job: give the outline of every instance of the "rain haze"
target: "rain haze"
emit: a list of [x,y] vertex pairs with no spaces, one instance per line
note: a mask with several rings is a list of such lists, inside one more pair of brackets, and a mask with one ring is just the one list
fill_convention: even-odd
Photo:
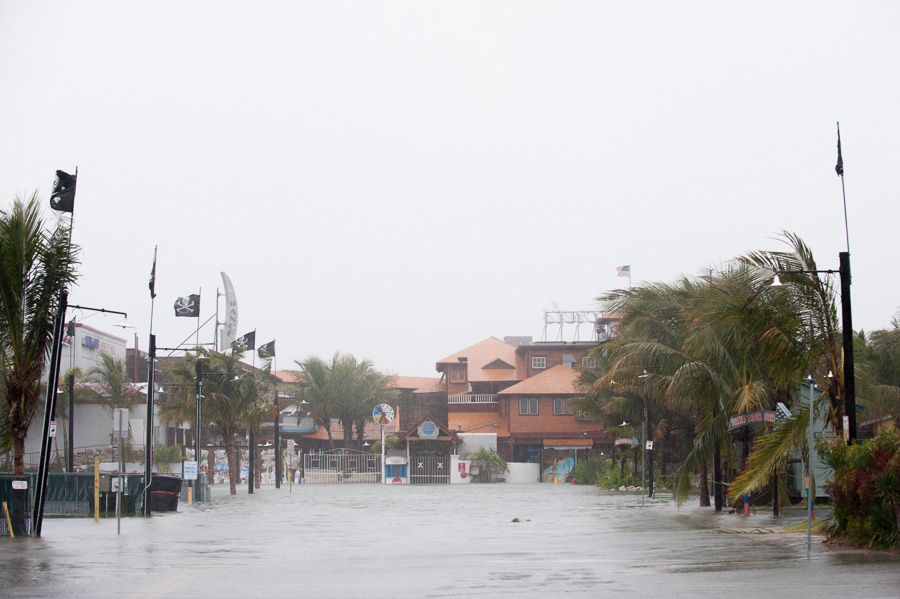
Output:
[[[16,195],[39,191],[47,203],[56,169],[78,173],[73,240],[83,248],[80,279],[69,303],[127,312],[145,352],[152,314],[148,282],[156,246],[158,254],[153,330],[161,347],[192,339],[197,320],[173,317],[175,298],[201,292],[201,320],[214,315],[222,271],[233,281],[239,307],[238,335],[255,330],[257,344],[276,339],[279,370],[298,360],[345,351],[401,376],[436,376],[435,361],[491,336],[542,335],[544,309],[596,310],[596,296],[628,284],[615,267],[630,264],[635,284],[699,275],[746,251],[782,248],[778,232],[794,231],[811,246],[822,269],[838,269],[838,252],[848,250],[840,178],[835,175],[837,124],[840,120],[853,274],[854,329],[888,328],[900,305],[900,281],[893,271],[900,205],[895,179],[900,161],[900,5],[893,2],[391,2],[32,2],[3,0],[0,11],[0,206],[7,207]],[[113,317],[74,313],[113,333]],[[213,341],[212,322],[199,333],[203,343]]]

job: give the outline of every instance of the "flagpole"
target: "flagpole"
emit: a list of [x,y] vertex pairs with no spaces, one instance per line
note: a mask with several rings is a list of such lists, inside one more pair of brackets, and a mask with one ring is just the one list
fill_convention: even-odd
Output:
[[839,268],[841,292],[843,368],[844,390],[844,403],[843,428],[845,440],[848,444],[857,440],[857,428],[855,386],[855,370],[853,346],[852,314],[851,299],[851,278],[849,232],[844,181],[844,172],[840,137],[839,122],[837,122],[838,143],[837,141],[838,156],[835,171],[841,180],[845,221],[845,231],[847,247],[847,252],[839,252]]
[[[197,313],[197,327],[195,337],[196,348],[200,348],[199,335],[199,331],[201,326],[200,323],[200,311],[198,308]],[[202,302],[202,287],[200,287],[198,291],[198,297],[199,295]]]
[[849,235],[848,216],[846,200],[846,195],[844,183],[843,161],[842,160],[839,123],[837,121],[838,149],[838,162],[836,166],[836,170],[841,180],[842,187],[843,205],[845,221],[845,231],[847,250],[848,255],[850,251]]
[[155,304],[155,285],[156,267],[158,246],[154,247],[154,257],[150,283],[151,307],[148,356],[147,399],[147,423],[145,453],[145,465],[143,498],[144,516],[148,518],[151,514],[150,504],[152,477],[152,438],[154,415],[155,353],[156,355],[155,338],[153,331],[153,320]]
[[[37,479],[34,490],[31,529],[32,536],[40,537],[41,535],[48,478],[51,445],[55,432],[50,429],[55,426],[55,407],[57,398],[61,348],[68,298],[67,283],[65,279],[61,284],[54,318],[51,344],[50,348],[47,392],[44,407],[44,420],[42,432],[40,460]],[[71,203],[66,211],[66,205],[62,203],[62,194],[68,194],[69,179],[63,180],[60,176],[61,171],[57,171],[57,176],[50,202],[52,209],[70,212],[70,226],[68,234],[68,244],[63,273],[67,273],[71,262],[71,243],[74,218],[74,200],[77,189],[77,168],[71,183]],[[58,201],[56,206],[52,203],[55,195]]]

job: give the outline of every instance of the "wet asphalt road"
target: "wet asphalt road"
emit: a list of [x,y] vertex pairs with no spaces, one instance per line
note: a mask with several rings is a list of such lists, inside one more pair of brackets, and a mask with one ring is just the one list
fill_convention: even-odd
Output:
[[781,533],[785,525],[805,519],[802,509],[776,519],[767,513],[744,516],[716,513],[691,502],[679,509],[670,501],[648,501],[642,508],[640,495],[602,492],[582,485],[496,485],[434,486],[324,485],[267,486],[248,496],[245,486],[232,498],[224,485],[215,486],[210,504],[179,507],[180,512],[122,520],[122,534],[117,536],[115,519],[45,519],[42,539],[0,539],[0,597],[108,597],[112,598],[207,597],[520,597],[754,597],[867,598],[900,597],[900,556],[828,546],[815,536],[808,557],[806,533]]

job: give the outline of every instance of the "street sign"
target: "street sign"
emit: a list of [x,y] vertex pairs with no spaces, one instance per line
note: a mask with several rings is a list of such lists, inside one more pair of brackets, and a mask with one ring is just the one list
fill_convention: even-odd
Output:
[[183,476],[184,480],[198,480],[198,462],[193,460],[183,462]]
[[55,437],[57,424],[56,421],[50,421],[49,435],[51,438]]
[[383,403],[376,406],[373,411],[373,418],[375,423],[383,426],[388,424],[394,420],[394,410],[389,404]]

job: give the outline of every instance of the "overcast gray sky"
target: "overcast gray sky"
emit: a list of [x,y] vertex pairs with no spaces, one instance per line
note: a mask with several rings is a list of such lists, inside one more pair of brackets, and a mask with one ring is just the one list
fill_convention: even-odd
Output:
[[[155,245],[159,246],[154,332],[161,346],[173,346],[190,335],[196,320],[173,317],[174,299],[202,289],[203,318],[213,314],[222,270],[233,280],[239,304],[239,333],[257,330],[257,343],[277,339],[279,370],[309,356],[347,352],[397,374],[432,376],[435,361],[490,336],[542,335],[544,309],[590,310],[597,296],[628,283],[615,275],[617,265],[631,264],[634,284],[693,275],[749,250],[782,248],[774,238],[782,229],[798,233],[813,248],[821,268],[838,268],[838,252],[846,250],[840,180],[836,175],[836,120],[841,123],[853,271],[854,329],[888,328],[900,305],[900,278],[896,277],[900,133],[900,4],[893,2],[636,2],[632,1],[284,2],[38,2],[0,0],[0,205],[7,207],[17,193],[50,193],[55,170],[78,171],[74,240],[83,247],[82,277],[69,302],[128,312],[146,351],[150,321],[149,277]],[[86,323],[114,332],[113,319],[99,314]],[[213,341],[209,324],[200,341]]]

